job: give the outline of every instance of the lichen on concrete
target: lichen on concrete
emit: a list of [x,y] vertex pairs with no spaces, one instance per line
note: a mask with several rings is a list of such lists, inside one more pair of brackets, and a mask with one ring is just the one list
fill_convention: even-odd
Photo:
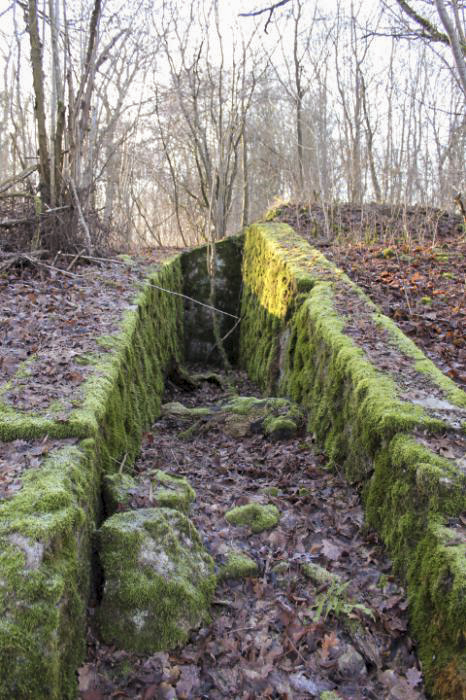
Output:
[[249,503],[245,505],[239,506],[232,509],[225,514],[225,518],[230,524],[248,526],[253,533],[258,533],[264,530],[275,527],[279,523],[280,517],[280,513],[277,507],[272,504]]
[[99,535],[99,547],[105,580],[102,603],[98,615],[100,633],[105,642],[131,651],[151,653],[172,648],[187,641],[190,631],[209,620],[209,607],[216,584],[213,560],[203,547],[199,534],[187,517],[176,510],[165,508],[135,510],[114,515],[102,525]]

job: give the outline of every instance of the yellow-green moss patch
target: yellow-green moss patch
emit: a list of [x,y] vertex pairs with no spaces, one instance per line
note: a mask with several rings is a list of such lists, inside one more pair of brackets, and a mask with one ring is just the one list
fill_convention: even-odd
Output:
[[258,533],[264,530],[272,528],[276,526],[280,519],[280,514],[278,508],[271,504],[265,505],[258,503],[250,503],[245,505],[236,507],[227,512],[225,515],[226,520],[231,524],[248,526],[253,533]]
[[154,475],[153,483],[154,489],[153,494],[157,505],[162,507],[173,508],[187,514],[191,504],[196,499],[196,494],[186,478],[170,474],[161,470],[157,470]]
[[220,567],[219,574],[219,578],[223,579],[234,578],[244,578],[257,576],[259,572],[259,568],[255,560],[249,557],[242,552],[238,551],[232,551],[227,554],[226,563]]

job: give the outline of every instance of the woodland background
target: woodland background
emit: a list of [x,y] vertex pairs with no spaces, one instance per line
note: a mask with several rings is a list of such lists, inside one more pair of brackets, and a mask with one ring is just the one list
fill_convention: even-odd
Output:
[[326,209],[340,202],[386,204],[402,213],[411,204],[453,210],[464,186],[466,66],[465,3],[460,0],[380,0],[376,2],[294,0],[257,4],[244,0],[232,5],[224,0],[192,0],[190,5],[174,0],[123,2],[116,0],[4,0],[0,10],[0,113],[0,244],[6,249],[16,246],[50,250],[85,249],[89,254],[106,246],[128,249],[137,245],[185,245],[222,236],[259,217],[270,205],[284,199],[322,207],[327,227]]

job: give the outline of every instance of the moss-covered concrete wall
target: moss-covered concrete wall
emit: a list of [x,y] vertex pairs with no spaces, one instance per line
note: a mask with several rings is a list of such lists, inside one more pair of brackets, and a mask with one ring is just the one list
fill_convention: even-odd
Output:
[[[212,310],[185,298],[184,311],[185,335],[185,354],[190,361],[214,364],[221,364],[222,359],[218,349],[216,333],[221,338],[227,336],[224,345],[229,361],[233,364],[237,363],[238,355],[239,325],[232,331],[237,321],[234,317],[239,315],[241,284],[242,236],[232,236],[215,243],[215,290],[212,289],[208,268],[210,247],[206,245],[194,249],[182,255],[183,292],[186,296],[226,312],[230,315],[216,313],[213,317]],[[219,325],[214,329],[214,321]]]
[[[264,389],[285,395],[302,404],[310,414],[308,428],[324,446],[332,463],[342,465],[349,480],[361,486],[368,522],[378,530],[387,545],[396,569],[407,583],[412,630],[417,642],[427,683],[435,698],[442,700],[464,697],[466,690],[466,537],[459,515],[466,509],[466,477],[458,462],[435,453],[435,435],[454,434],[458,443],[464,435],[466,423],[466,395],[441,373],[344,274],[284,224],[256,224],[246,230],[243,259],[243,284],[240,362]],[[446,414],[428,410],[419,402],[414,402],[394,374],[378,369],[364,342],[357,342],[356,324],[362,321],[376,333],[393,358],[398,358],[410,375],[413,398],[418,388],[439,397],[438,404],[449,408]]]
[[[28,470],[22,475],[22,488],[13,498],[0,502],[0,699],[66,700],[76,698],[76,671],[85,654],[86,612],[91,580],[91,539],[100,511],[100,485],[103,472],[117,470],[122,461],[128,466],[138,451],[141,434],[159,413],[165,376],[172,362],[181,360],[183,349],[183,319],[181,298],[162,291],[151,284],[181,293],[181,263],[178,257],[166,263],[149,277],[136,296],[132,310],[125,313],[118,333],[101,339],[105,351],[89,358],[93,370],[82,388],[80,398],[68,419],[61,420],[39,413],[23,413],[3,405],[0,414],[0,436],[3,441],[49,436],[64,440],[36,468]],[[79,438],[74,445],[67,444],[70,438]]]

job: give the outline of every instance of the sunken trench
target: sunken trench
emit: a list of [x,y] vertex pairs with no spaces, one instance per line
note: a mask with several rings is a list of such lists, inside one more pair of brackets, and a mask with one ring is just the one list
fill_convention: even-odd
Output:
[[100,337],[98,351],[79,358],[91,369],[69,415],[57,406],[32,414],[0,404],[0,435],[6,450],[22,441],[33,451],[46,435],[51,447],[38,467],[27,471],[20,489],[0,504],[0,597],[0,698],[195,698],[450,699],[466,698],[465,493],[464,435],[466,422],[466,396],[337,268],[284,224],[257,224],[215,245],[215,285],[208,279],[213,253],[205,246],[173,257],[150,273],[124,315],[119,331]]

